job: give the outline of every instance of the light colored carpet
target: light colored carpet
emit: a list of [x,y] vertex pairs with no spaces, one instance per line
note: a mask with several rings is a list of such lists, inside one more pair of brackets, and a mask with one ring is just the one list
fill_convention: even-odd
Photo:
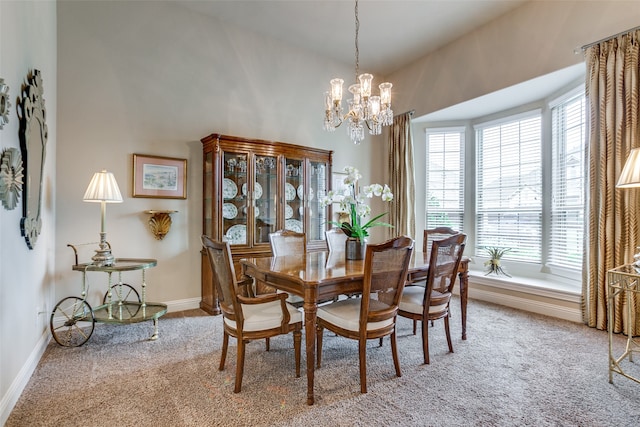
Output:
[[[608,384],[608,334],[584,326],[477,301],[469,302],[468,340],[462,342],[457,299],[452,325],[455,354],[448,353],[441,320],[431,330],[431,365],[422,364],[420,337],[411,335],[411,321],[399,318],[398,339],[403,377],[395,377],[388,338],[381,348],[372,340],[368,348],[368,394],[359,394],[357,343],[325,332],[322,370],[316,371],[316,405],[306,406],[306,377],[295,378],[292,336],[273,338],[270,352],[265,352],[263,340],[248,345],[242,393],[233,394],[236,346],[232,338],[225,372],[217,371],[222,333],[221,316],[208,316],[198,310],[166,315],[160,321],[160,339],[154,343],[146,340],[152,334],[152,324],[118,325],[98,324],[92,337],[83,347],[63,348],[52,341],[7,422],[5,427],[24,426],[460,426],[640,426],[640,384],[618,375]],[[625,342],[622,336],[616,336],[616,350],[621,351]]]

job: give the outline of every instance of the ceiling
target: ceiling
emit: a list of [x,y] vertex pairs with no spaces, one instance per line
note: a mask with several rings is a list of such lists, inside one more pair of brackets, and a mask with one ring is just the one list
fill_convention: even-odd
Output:
[[[407,65],[505,13],[522,5],[527,0],[359,0],[358,8],[359,24],[359,62],[361,71],[385,76]],[[226,23],[236,26],[295,45],[341,62],[355,65],[355,0],[176,0],[181,4],[196,12],[212,16]]]
[[[527,2],[529,0],[359,0],[358,8],[359,26],[359,71],[385,76],[404,67]],[[172,0],[198,13],[208,15],[228,24],[294,45],[346,64],[355,65],[355,0]],[[470,119],[500,111],[544,98],[585,74],[582,66],[575,66],[492,94],[416,119],[422,121],[438,121]]]

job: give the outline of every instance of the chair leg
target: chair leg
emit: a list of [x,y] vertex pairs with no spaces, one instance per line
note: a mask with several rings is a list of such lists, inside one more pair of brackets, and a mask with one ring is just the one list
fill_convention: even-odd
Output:
[[240,393],[241,389],[243,374],[245,354],[245,341],[238,339],[237,358],[236,375],[234,393]]
[[268,352],[270,349],[270,338],[268,337],[266,338],[265,339],[266,351]]
[[382,347],[383,345],[383,337],[380,337],[379,340],[379,346]]
[[220,371],[224,370],[224,367],[227,353],[229,337],[228,333],[225,330],[223,336],[223,341],[221,354],[221,358],[219,368]]
[[296,367],[296,377],[300,377],[301,352],[301,337],[302,335],[300,330],[296,330],[293,332],[294,342],[295,361]]
[[402,376],[400,366],[397,349],[397,339],[396,332],[394,329],[394,331],[391,335],[391,346],[393,359],[397,377],[401,377]]
[[430,363],[429,354],[428,331],[429,326],[428,321],[424,320],[422,322],[422,337],[423,351],[424,361],[425,365]]
[[417,327],[417,320],[415,319],[413,319],[413,335],[416,335]]
[[321,365],[322,351],[323,331],[323,327],[317,324],[316,329],[316,357],[317,361],[316,365],[316,369],[320,369]]
[[446,337],[449,349],[449,350],[452,354],[454,352],[450,333],[449,322],[449,317],[445,315],[444,319],[444,323],[445,327]]
[[366,372],[366,339],[359,339],[359,365],[360,373],[361,393],[367,393]]

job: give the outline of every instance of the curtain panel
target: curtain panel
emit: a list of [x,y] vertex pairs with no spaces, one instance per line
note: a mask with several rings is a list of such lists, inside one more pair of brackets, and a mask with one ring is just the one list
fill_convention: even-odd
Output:
[[[587,221],[585,221],[585,252],[583,270],[583,288],[582,303],[583,319],[586,324],[597,329],[607,329],[607,271],[618,266],[632,262],[640,242],[639,221],[640,189],[616,189],[616,183],[631,149],[640,146],[639,99],[640,93],[638,79],[640,29],[592,46],[586,50],[587,74],[586,88],[589,116],[588,156],[589,178],[586,202]],[[638,335],[640,316],[635,316],[636,322],[631,325],[626,317],[626,305],[631,303],[634,313],[639,308],[634,294],[628,299],[619,297],[615,300],[613,317],[614,321],[613,330]]]
[[408,112],[394,117],[393,123],[390,127],[388,172],[389,176],[389,185],[394,197],[389,214],[389,222],[394,228],[388,230],[389,237],[405,235],[415,239],[415,181],[414,174],[413,141],[411,126],[411,119],[413,112]]

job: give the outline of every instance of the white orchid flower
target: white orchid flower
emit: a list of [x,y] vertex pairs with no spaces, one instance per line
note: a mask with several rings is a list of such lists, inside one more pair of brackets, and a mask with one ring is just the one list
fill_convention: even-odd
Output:
[[393,195],[391,192],[390,188],[385,183],[384,188],[382,191],[382,200],[386,202],[388,202],[392,201],[394,196]]

